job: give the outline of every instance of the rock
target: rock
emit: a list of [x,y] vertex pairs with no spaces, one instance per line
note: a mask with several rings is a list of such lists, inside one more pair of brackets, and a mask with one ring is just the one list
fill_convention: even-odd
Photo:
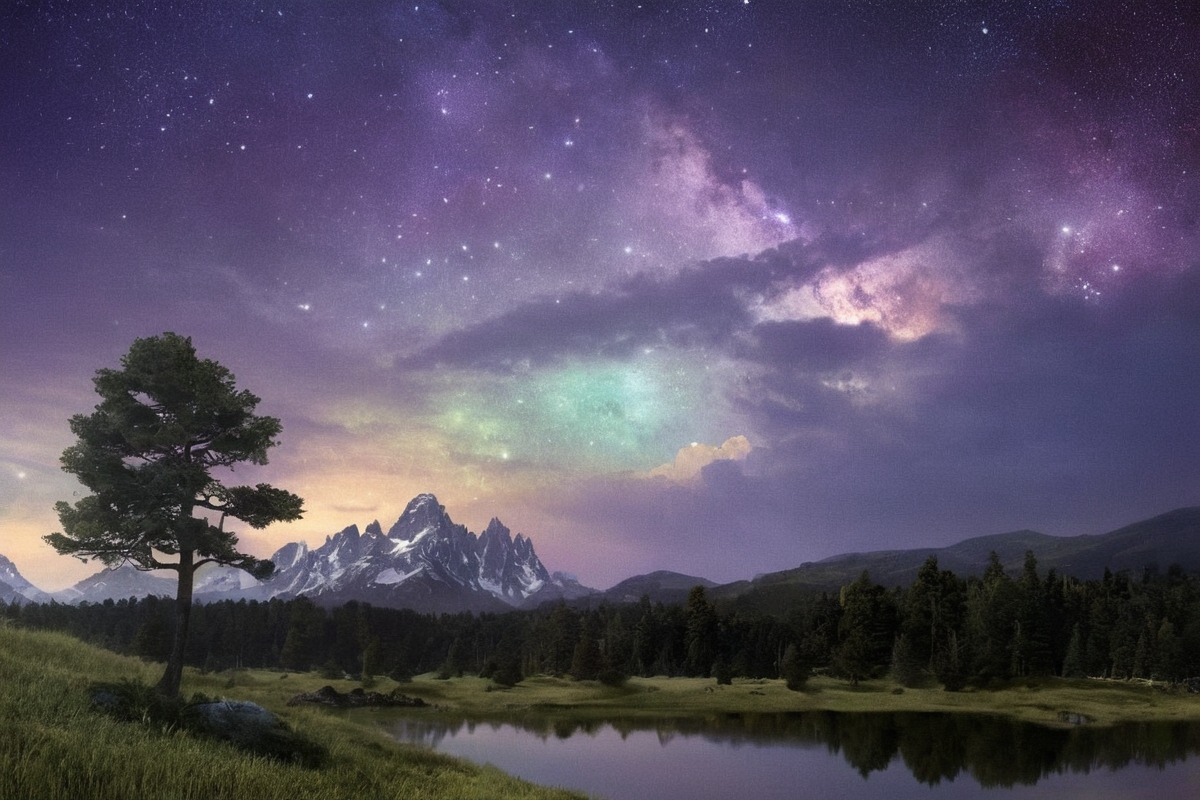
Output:
[[306,740],[291,731],[286,724],[270,711],[254,703],[245,701],[223,700],[215,702],[194,704],[188,707],[188,728],[205,736],[228,742],[242,750],[282,761],[313,767],[320,767],[327,758],[327,751],[321,746]]
[[[284,727],[284,723],[270,711],[254,703],[246,701],[223,700],[214,702],[197,704],[190,707],[191,712],[196,715],[197,724],[219,738],[231,738],[234,733],[251,729],[268,729]],[[218,734],[225,731],[224,737]]]
[[289,706],[304,704],[316,704],[343,707],[426,707],[426,702],[422,699],[408,696],[396,691],[386,695],[376,692],[366,692],[361,688],[356,688],[345,694],[339,692],[331,686],[327,685],[313,692],[297,694],[288,701]]
[[1074,725],[1081,725],[1088,724],[1094,721],[1093,718],[1081,713],[1065,711],[1061,711],[1057,713],[1059,721]]

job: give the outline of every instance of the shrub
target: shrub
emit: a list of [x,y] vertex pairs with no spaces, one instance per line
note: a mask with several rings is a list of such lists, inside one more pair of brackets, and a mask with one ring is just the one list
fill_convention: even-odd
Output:
[[729,663],[722,657],[718,657],[713,663],[711,671],[711,676],[716,679],[717,685],[732,685],[733,671]]
[[604,685],[615,688],[623,686],[628,679],[628,675],[616,668],[609,667],[604,669],[597,675],[597,679]]

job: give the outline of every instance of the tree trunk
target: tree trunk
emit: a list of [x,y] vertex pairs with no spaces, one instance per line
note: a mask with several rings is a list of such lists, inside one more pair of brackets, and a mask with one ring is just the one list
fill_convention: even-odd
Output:
[[176,620],[172,647],[164,673],[157,686],[157,690],[162,694],[169,697],[177,697],[180,691],[181,677],[188,634],[193,592],[193,550],[182,550],[179,555],[177,596],[176,601]]

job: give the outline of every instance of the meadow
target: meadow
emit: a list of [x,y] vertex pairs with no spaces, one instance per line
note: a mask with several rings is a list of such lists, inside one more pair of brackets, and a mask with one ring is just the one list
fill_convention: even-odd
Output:
[[[359,685],[357,681],[328,679],[312,673],[242,670],[203,674],[189,668],[184,675],[184,692],[256,702],[278,714],[294,731],[329,748],[329,766],[311,770],[245,754],[231,746],[164,726],[122,723],[91,710],[88,687],[96,681],[138,680],[153,684],[162,666],[102,650],[63,634],[0,626],[0,787],[0,797],[46,800],[237,798],[293,800],[351,798],[563,798],[580,796],[522,782],[493,768],[477,766],[390,740],[380,731],[374,709],[340,712],[317,706],[287,706],[290,697],[331,683],[342,692]],[[938,688],[902,689],[889,680],[864,681],[857,686],[817,675],[802,692],[789,691],[780,680],[737,679],[725,687],[701,678],[632,678],[620,687],[536,675],[508,689],[474,676],[442,680],[429,673],[403,684],[380,678],[372,688],[385,693],[396,689],[433,705],[411,713],[485,720],[539,720],[581,723],[611,719],[676,719],[738,714],[810,711],[873,712],[905,711],[996,714],[1045,725],[1063,725],[1062,712],[1085,716],[1097,725],[1134,721],[1200,720],[1200,696],[1140,683],[1042,678],[1016,682],[999,689],[946,692]]]
[[369,726],[319,708],[286,706],[286,697],[321,683],[317,677],[298,680],[275,673],[232,676],[185,674],[184,690],[257,702],[275,712],[297,731],[329,749],[330,765],[316,771],[247,755],[230,746],[181,731],[120,722],[91,710],[88,688],[94,681],[157,680],[162,667],[95,648],[63,634],[0,627],[0,796],[9,800],[213,800],[243,798],[258,800],[336,800],[340,798],[518,798],[532,800],[580,797],[519,781],[493,768],[480,767],[415,747],[397,744]]
[[[500,688],[481,678],[465,677],[445,681],[423,675],[400,687],[400,691],[424,699],[438,710],[474,718],[489,719],[541,716],[586,720],[678,717],[810,711],[860,712],[933,712],[993,714],[1051,727],[1063,725],[1062,713],[1085,716],[1091,724],[1106,725],[1129,722],[1200,720],[1200,695],[1143,683],[1081,679],[1035,678],[1014,682],[1002,688],[947,692],[939,688],[902,688],[889,679],[863,681],[856,687],[843,680],[820,676],[810,679],[803,692],[789,691],[781,680],[735,678],[731,685],[717,686],[714,680],[699,678],[631,678],[621,687],[542,676],[528,678],[512,688]],[[380,684],[384,692],[395,686],[390,681]]]

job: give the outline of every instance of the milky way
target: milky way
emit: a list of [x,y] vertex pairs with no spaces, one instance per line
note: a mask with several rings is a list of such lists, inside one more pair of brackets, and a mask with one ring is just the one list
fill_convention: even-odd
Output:
[[112,3],[7,2],[0,31],[0,546],[34,580],[55,589],[89,570],[52,554],[39,538],[56,527],[52,504],[81,490],[57,469],[70,415],[92,407],[90,374],[116,362],[134,338],[174,329],[231,369],[285,428],[269,467],[247,471],[305,496],[306,520],[244,537],[255,552],[397,514],[417,491],[434,491],[455,517],[478,529],[493,515],[532,537],[545,561],[598,585],[660,567],[731,580],[851,549],[944,544],[967,535],[1030,527],[1057,533],[1093,532],[1200,499],[1200,238],[1200,31],[1183,2],[714,2]]

